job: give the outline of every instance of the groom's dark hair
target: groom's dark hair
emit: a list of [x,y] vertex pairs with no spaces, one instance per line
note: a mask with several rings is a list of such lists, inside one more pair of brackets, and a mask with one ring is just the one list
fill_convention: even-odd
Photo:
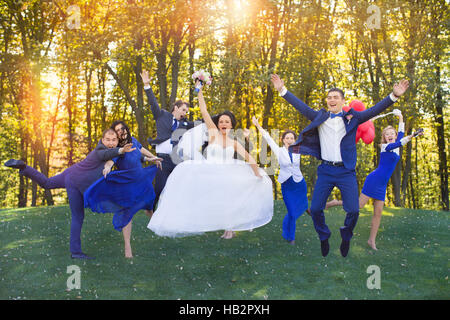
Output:
[[340,94],[343,100],[344,98],[345,100],[345,95],[343,90],[338,88],[331,88],[330,90],[329,88],[328,95],[331,92],[336,92],[340,93]]
[[191,105],[187,102],[182,100],[178,100],[174,102],[171,107],[171,112],[173,112],[175,107],[179,108],[180,107],[183,105],[186,105],[188,109],[190,106]]

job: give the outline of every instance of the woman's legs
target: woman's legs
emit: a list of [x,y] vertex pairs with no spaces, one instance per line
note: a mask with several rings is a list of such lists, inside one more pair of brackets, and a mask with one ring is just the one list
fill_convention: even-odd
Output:
[[128,258],[133,258],[131,246],[130,242],[132,226],[132,221],[130,221],[128,225],[123,228],[122,231],[124,239],[125,249],[125,257]]
[[[368,203],[369,199],[369,197],[364,194],[361,193],[359,199],[359,203],[360,209],[364,208],[364,206]],[[342,200],[338,200],[334,199],[326,203],[326,205],[325,209],[336,206],[342,206]]]
[[375,242],[375,238],[376,238],[380,223],[383,209],[384,207],[384,201],[378,200],[374,200],[374,216],[373,214],[371,229],[369,238],[368,243],[371,248],[375,250],[377,250]]
[[331,207],[338,206],[342,206],[342,200],[338,200],[334,199],[333,200],[326,203],[326,205],[325,210]]
[[366,195],[362,193],[361,192],[359,199],[359,205],[360,209],[364,208],[364,207],[368,202],[370,198]]

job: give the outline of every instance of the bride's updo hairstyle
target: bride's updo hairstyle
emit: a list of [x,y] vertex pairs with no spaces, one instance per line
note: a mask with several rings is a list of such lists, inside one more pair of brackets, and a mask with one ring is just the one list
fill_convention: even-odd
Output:
[[217,128],[218,127],[218,123],[221,116],[227,116],[231,119],[232,129],[234,129],[237,123],[236,119],[234,115],[231,111],[226,110],[226,111],[223,112],[219,114],[212,117],[212,119]]

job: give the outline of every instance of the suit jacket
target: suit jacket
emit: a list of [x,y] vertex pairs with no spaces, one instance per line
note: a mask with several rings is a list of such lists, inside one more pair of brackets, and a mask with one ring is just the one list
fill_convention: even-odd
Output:
[[[157,145],[163,142],[172,137],[172,133],[173,115],[166,110],[160,108],[156,98],[151,88],[145,90],[148,99],[150,104],[152,113],[156,122],[157,136],[155,139],[148,138],[149,144],[153,146]],[[184,129],[188,130],[194,126],[194,122],[190,121],[186,119],[180,119],[179,122],[178,129]],[[179,137],[174,136],[173,139],[174,142],[178,142]]]
[[[290,147],[290,151],[306,155],[311,155],[322,161],[321,154],[320,144],[318,128],[321,124],[329,118],[330,112],[324,109],[316,111],[309,107],[302,101],[290,92],[288,91],[283,97],[303,115],[312,122],[302,130],[296,142]],[[341,141],[340,146],[341,155],[344,165],[347,169],[354,170],[356,165],[357,156],[356,145],[356,133],[358,125],[367,121],[382,112],[395,102],[388,96],[374,106],[363,111],[356,111],[351,109],[347,112],[343,111],[344,116],[343,120],[345,125],[346,133]],[[349,121],[345,116],[351,115],[353,116]]]
[[70,174],[70,179],[74,186],[76,186],[82,193],[93,183],[102,177],[105,162],[119,156],[119,147],[115,148],[107,148],[100,140],[96,148],[87,155],[85,159],[75,164],[67,169],[67,174]]

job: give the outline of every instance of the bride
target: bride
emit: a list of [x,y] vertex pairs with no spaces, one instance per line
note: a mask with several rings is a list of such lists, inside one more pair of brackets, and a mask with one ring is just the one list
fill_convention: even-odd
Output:
[[[190,160],[186,160],[177,165],[168,180],[159,200],[158,207],[148,225],[149,229],[161,236],[177,237],[203,233],[209,231],[226,230],[222,238],[229,239],[234,236],[234,231],[250,230],[264,225],[271,221],[273,213],[273,203],[272,182],[265,172],[259,168],[256,162],[240,143],[230,137],[236,123],[234,115],[227,110],[213,120],[209,114],[203,96],[201,88],[198,93],[200,108],[205,124],[195,127],[184,134],[178,146],[191,146],[195,144],[194,137],[203,128],[207,129],[208,137],[208,146],[206,150],[206,160],[197,150],[191,153]],[[235,151],[249,162],[234,159]],[[190,152],[183,152],[184,156]]]

